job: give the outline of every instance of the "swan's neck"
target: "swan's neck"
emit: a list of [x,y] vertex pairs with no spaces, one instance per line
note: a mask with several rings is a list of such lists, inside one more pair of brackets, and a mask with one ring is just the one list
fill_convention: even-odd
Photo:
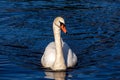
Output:
[[55,70],[65,70],[66,68],[65,62],[62,49],[62,45],[61,32],[59,28],[55,25],[53,24],[54,37],[55,41],[56,52],[56,56],[55,63],[53,65],[52,69]]

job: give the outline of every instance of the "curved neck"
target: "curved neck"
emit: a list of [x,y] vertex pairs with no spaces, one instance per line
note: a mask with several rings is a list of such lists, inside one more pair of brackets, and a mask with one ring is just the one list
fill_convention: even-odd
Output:
[[53,69],[56,70],[65,70],[66,68],[64,58],[62,49],[62,45],[61,32],[59,28],[54,24],[53,25],[54,37],[55,41],[56,55],[55,64],[54,62]]

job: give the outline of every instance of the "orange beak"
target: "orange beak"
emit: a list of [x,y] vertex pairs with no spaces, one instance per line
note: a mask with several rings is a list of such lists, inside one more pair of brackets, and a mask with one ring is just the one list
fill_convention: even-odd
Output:
[[66,33],[67,33],[66,27],[63,23],[60,27],[63,32]]

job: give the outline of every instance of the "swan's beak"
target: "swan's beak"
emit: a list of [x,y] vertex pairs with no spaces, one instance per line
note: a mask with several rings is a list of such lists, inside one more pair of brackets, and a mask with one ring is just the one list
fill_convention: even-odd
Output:
[[67,33],[66,27],[63,23],[60,27],[63,32],[66,33]]

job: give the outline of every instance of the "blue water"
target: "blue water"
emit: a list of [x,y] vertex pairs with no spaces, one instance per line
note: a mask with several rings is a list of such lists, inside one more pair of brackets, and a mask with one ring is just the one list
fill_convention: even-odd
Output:
[[[46,79],[67,80],[65,79],[72,80],[120,80],[120,0],[75,0],[77,1],[71,0],[43,0],[1,0],[0,3],[0,80],[39,80]],[[48,69],[44,69],[41,65],[40,60],[45,48],[49,42],[53,41],[52,23],[55,17],[60,16],[64,17],[69,35],[62,34],[63,39],[71,48],[76,54],[78,58],[78,63],[75,68],[69,69],[65,72],[54,72]]]

